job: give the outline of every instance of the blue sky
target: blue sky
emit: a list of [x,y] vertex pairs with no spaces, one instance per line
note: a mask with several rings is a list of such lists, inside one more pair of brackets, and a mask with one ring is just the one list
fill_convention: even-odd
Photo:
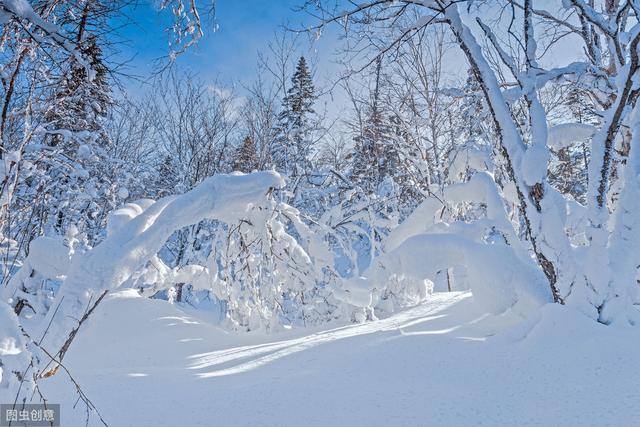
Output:
[[[225,82],[238,81],[248,81],[254,77],[258,52],[265,49],[276,31],[280,31],[284,23],[293,28],[299,28],[314,21],[306,12],[297,12],[293,9],[301,4],[302,0],[216,0],[216,17],[217,31],[213,30],[213,23],[209,19],[205,23],[205,34],[196,47],[189,50],[177,60],[180,67],[196,72],[204,79],[219,79]],[[120,31],[120,37],[128,41],[120,47],[119,59],[135,57],[129,64],[127,72],[144,77],[153,69],[154,60],[168,53],[168,37],[165,29],[170,18],[166,13],[160,13],[155,9],[153,0],[149,1],[128,12],[133,23]],[[312,55],[317,46],[311,46],[307,41],[307,37],[302,36],[301,53]],[[321,60],[328,62],[332,49],[326,49]],[[320,43],[327,46],[326,38]]]
[[[205,81],[226,85],[237,83],[249,83],[255,76],[258,52],[266,50],[276,31],[281,31],[284,24],[291,28],[303,28],[316,23],[315,19],[306,13],[294,10],[305,0],[216,0],[216,32],[212,20],[204,20],[205,34],[198,44],[180,56],[177,62],[181,69],[195,72]],[[166,29],[170,22],[169,11],[158,12],[155,5],[158,0],[142,0],[137,8],[129,11],[132,23],[119,31],[120,38],[128,41],[120,47],[121,52],[116,59],[134,58],[124,71],[144,78],[149,76],[157,59],[167,55],[169,50]],[[335,26],[330,26],[319,41],[311,44],[306,36],[300,36],[300,54],[304,54],[319,66],[316,75],[317,84],[327,87],[341,69],[333,63],[335,47],[339,45],[338,36],[340,30]],[[572,46],[570,40],[565,40],[571,49],[559,49],[548,57],[551,63],[565,63],[566,59],[561,52],[571,52]],[[457,51],[449,64],[452,70],[458,69],[463,58]],[[540,0],[544,3],[553,3],[553,0]],[[210,0],[201,0],[205,6]]]

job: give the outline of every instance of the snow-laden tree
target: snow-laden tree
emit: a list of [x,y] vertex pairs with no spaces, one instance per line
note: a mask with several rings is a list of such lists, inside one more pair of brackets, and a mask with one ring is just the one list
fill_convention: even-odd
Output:
[[[40,240],[26,261],[27,268],[13,278],[11,285],[3,289],[0,315],[3,337],[0,343],[0,359],[2,363],[0,387],[19,397],[30,396],[36,381],[54,375],[80,328],[109,290],[114,289],[130,281],[133,275],[154,259],[174,232],[206,219],[217,220],[234,225],[251,210],[263,204],[266,195],[274,188],[281,188],[285,182],[275,172],[260,172],[249,175],[217,175],[208,179],[192,190],[182,195],[166,197],[157,201],[146,201],[119,212],[110,221],[109,236],[101,243],[86,252],[73,255],[64,252],[62,243],[54,240]],[[60,288],[45,298],[49,300],[31,308],[45,311],[35,313],[35,321],[29,321],[29,317],[19,317],[11,308],[23,288],[28,285],[36,274],[51,279],[60,279]],[[54,250],[64,262],[52,263],[48,254]],[[279,241],[282,250],[287,251],[287,240]]]
[[314,235],[300,217],[300,213],[294,208],[272,199],[268,203],[250,210],[245,218],[223,230],[209,258],[209,263],[218,266],[213,294],[226,304],[226,320],[235,330],[253,330],[257,329],[276,330],[283,325],[310,325],[328,321],[335,316],[336,302],[330,296],[330,275],[333,271],[333,259],[321,237]]
[[[50,1],[2,0],[0,4],[0,57],[1,109],[0,120],[0,249],[2,257],[2,300],[0,304],[0,387],[4,396],[9,386],[17,404],[33,398],[33,382],[61,358],[89,312],[84,311],[101,300],[98,294],[90,295],[87,286],[107,287],[118,284],[113,275],[122,277],[122,264],[105,259],[115,248],[106,243],[97,253],[88,245],[74,255],[88,257],[67,269],[67,258],[75,252],[77,221],[95,233],[109,208],[111,195],[126,200],[128,191],[113,191],[114,172],[124,170],[122,161],[117,168],[107,160],[112,151],[106,148],[102,121],[107,114],[109,87],[105,65],[101,57],[101,38],[109,32],[113,17],[129,2],[111,1]],[[195,4],[170,0],[161,3],[161,8],[172,9],[175,20],[174,33],[178,54],[201,36],[199,15]],[[179,223],[182,209],[165,209],[171,200],[166,199],[154,209],[153,219],[168,214]],[[149,221],[135,229],[148,237],[166,234],[164,227],[149,227]],[[49,231],[56,234],[64,232],[65,241],[37,236]],[[79,272],[93,256],[103,259],[83,273]],[[278,184],[278,179],[265,178],[263,184]],[[248,193],[240,191],[235,197],[241,202]],[[49,310],[54,302],[59,302],[60,311]],[[130,254],[122,251],[120,261],[124,263]],[[100,281],[98,269],[110,277]],[[200,206],[200,213],[207,212],[207,206]],[[53,342],[43,343],[44,338],[50,338]],[[61,340],[68,343],[60,347]]]
[[242,172],[250,172],[258,168],[258,155],[255,143],[251,137],[252,136],[246,136],[243,141],[241,146],[236,149],[233,161],[233,169]]
[[350,160],[351,164],[350,179],[368,194],[376,193],[380,185],[387,179],[399,172],[400,162],[398,153],[400,149],[388,109],[383,107],[382,83],[382,57],[377,62],[374,78],[373,88],[371,92],[371,100],[367,103],[364,120],[354,139],[354,149]]
[[[146,186],[147,196],[154,198],[188,191],[209,177],[222,173],[227,173],[233,171],[233,159],[240,135],[240,120],[233,94],[224,88],[207,84],[191,75],[172,70],[169,74],[160,77],[154,82],[153,91],[145,100],[145,107],[151,117],[152,140],[148,143],[156,147],[155,164],[156,174]],[[204,239],[214,230],[214,225],[204,223],[194,225],[176,232],[167,245],[167,252],[171,254],[171,259],[165,259],[172,267],[181,266],[200,260],[203,256],[200,250]]]
[[311,171],[310,157],[314,145],[315,113],[313,106],[316,100],[316,95],[311,73],[304,57],[302,55],[298,61],[286,95],[282,101],[282,109],[278,117],[277,134],[272,144],[271,151],[271,161],[277,170],[298,181]]
[[[506,249],[518,253],[516,246],[522,245],[544,274],[549,294],[555,302],[575,304],[591,316],[604,323],[619,321],[638,322],[638,285],[636,280],[637,252],[631,237],[637,233],[629,195],[637,190],[634,166],[635,104],[637,89],[639,26],[634,16],[639,8],[635,1],[623,2],[612,1],[597,5],[579,0],[572,0],[556,5],[557,10],[545,10],[531,0],[522,3],[506,1],[507,19],[513,24],[506,34],[499,33],[500,26],[486,24],[483,19],[484,5],[435,0],[420,2],[392,0],[368,3],[335,14],[319,5],[331,17],[321,23],[338,22],[345,28],[375,35],[376,44],[384,52],[402,44],[427,25],[442,25],[447,28],[464,56],[484,96],[493,129],[492,143],[496,162],[504,178],[500,183],[504,199],[514,202],[516,231],[508,241]],[[594,99],[604,111],[591,140],[588,189],[584,211],[588,220],[583,231],[587,237],[585,245],[576,247],[568,234],[568,199],[548,182],[550,134],[548,115],[539,94],[546,86],[557,81],[568,81],[588,87]],[[540,57],[556,48],[557,38],[540,39],[536,22],[543,22],[573,34],[573,40],[584,48],[587,58],[549,69]],[[618,197],[610,199],[613,166],[617,147],[629,140],[629,158],[615,187]],[[399,34],[390,30],[396,17],[414,10],[419,17]],[[565,134],[555,136],[565,139],[581,133],[568,122]],[[472,19],[462,19],[461,11],[464,6]],[[373,39],[365,35],[359,38],[361,46]],[[504,37],[516,42],[507,45],[500,41]],[[380,50],[374,50],[372,55],[380,55]],[[531,258],[519,256],[527,263]],[[498,61],[489,60],[489,54]]]
[[[251,206],[235,221],[220,220],[212,233],[204,240],[202,252],[207,253],[200,262],[171,268],[158,256],[151,258],[144,267],[132,275],[128,285],[138,290],[144,295],[151,296],[166,292],[169,301],[197,305],[202,298],[214,301],[226,328],[236,331],[275,331],[284,326],[298,326],[322,323],[342,315],[338,302],[331,295],[332,289],[340,280],[334,266],[334,258],[322,233],[317,234],[305,224],[299,211],[275,199],[271,194],[263,203]],[[133,203],[115,211],[112,216],[115,220],[137,206]]]
[[[438,27],[424,27],[416,37],[408,40],[394,52],[387,52],[388,71],[385,78],[392,89],[390,100],[385,103],[399,119],[412,149],[405,156],[404,164],[401,168],[411,179],[414,188],[418,188],[425,193],[432,191],[431,184],[441,186],[445,180],[449,153],[454,147],[455,141],[468,126],[460,122],[465,115],[464,106],[472,107],[468,101],[460,99],[465,89],[451,89],[459,86],[450,73],[443,68],[453,59],[451,46],[446,31]],[[395,30],[401,32],[405,25],[410,25],[417,17],[409,14]],[[482,120],[476,114],[475,119]]]
[[89,69],[73,60],[56,85],[50,106],[44,114],[46,132],[42,141],[46,149],[41,158],[34,160],[42,171],[41,184],[46,212],[42,212],[45,234],[65,234],[71,224],[87,236],[88,242],[95,242],[99,237],[106,213],[115,207],[117,191],[109,180],[110,176],[105,171],[112,163],[108,150],[109,141],[103,125],[111,103],[110,91],[107,79],[107,69],[102,60],[102,54],[95,35],[80,42],[82,54],[89,60]]

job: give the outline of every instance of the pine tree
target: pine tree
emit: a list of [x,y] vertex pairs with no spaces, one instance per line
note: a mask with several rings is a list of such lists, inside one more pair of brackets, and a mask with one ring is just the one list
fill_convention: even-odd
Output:
[[155,198],[160,198],[180,191],[180,188],[176,189],[176,184],[179,179],[177,169],[173,157],[168,154],[164,156],[162,162],[157,167],[157,173],[154,181],[153,188],[151,192]]
[[91,243],[98,238],[99,231],[106,214],[116,203],[116,191],[109,179],[110,158],[107,153],[108,139],[103,126],[111,101],[107,67],[104,63],[101,49],[95,36],[90,36],[80,43],[82,56],[87,59],[88,64],[83,64],[73,57],[69,59],[68,71],[61,78],[52,96],[51,108],[45,113],[47,135],[43,143],[51,148],[41,166],[43,192],[48,200],[43,205],[48,206],[47,212],[43,212],[45,234],[65,234],[70,226],[77,227]]
[[398,142],[390,118],[383,110],[380,102],[381,94],[381,73],[382,61],[378,60],[376,69],[375,84],[367,118],[359,134],[354,138],[355,144],[354,151],[351,156],[351,179],[361,187],[368,194],[375,193],[382,182],[389,177],[393,177],[399,165]]
[[310,169],[309,155],[312,149],[312,131],[314,127],[313,121],[315,113],[313,106],[317,97],[310,72],[303,56],[301,56],[291,81],[291,85],[282,103],[282,110],[278,117],[277,134],[271,152],[272,161],[277,170],[287,175],[296,177],[308,173]]
[[390,130],[385,122],[382,114],[374,108],[371,112],[361,134],[354,138],[355,142],[354,152],[352,156],[352,160],[351,179],[355,182],[368,193],[374,193],[379,186],[388,174],[390,167],[390,163],[386,157],[384,152],[390,137]]
[[460,118],[462,121],[463,143],[466,144],[470,142],[474,142],[484,136],[483,122],[487,118],[483,106],[483,94],[480,85],[470,69],[467,72],[467,78],[463,90],[463,102],[460,113]]
[[256,169],[258,164],[257,153],[255,144],[253,140],[250,136],[246,136],[241,146],[236,151],[233,162],[233,169],[240,172],[248,173]]
[[[67,143],[66,150],[69,154],[73,154],[84,140],[91,140],[104,144],[107,140],[102,129],[101,121],[106,117],[108,108],[111,104],[110,91],[108,80],[108,70],[104,64],[102,56],[102,51],[98,44],[96,36],[89,36],[82,46],[82,55],[90,61],[86,66],[80,63],[72,57],[68,73],[63,76],[54,95],[55,103],[55,108],[50,109],[45,116],[52,132],[48,145],[57,146],[63,142]],[[65,137],[69,132],[73,134],[71,138]],[[90,135],[90,132],[98,133],[97,137]]]

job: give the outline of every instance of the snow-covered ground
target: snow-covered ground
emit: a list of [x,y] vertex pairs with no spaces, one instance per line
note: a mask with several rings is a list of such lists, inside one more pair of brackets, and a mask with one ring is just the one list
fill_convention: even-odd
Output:
[[[522,323],[509,315],[491,316],[479,311],[470,293],[436,293],[423,304],[383,320],[317,331],[297,330],[268,335],[229,333],[166,302],[142,298],[132,291],[125,290],[112,294],[95,312],[69,353],[65,364],[110,426],[143,426],[324,425],[394,425],[469,426],[484,425],[625,426],[640,425],[640,359],[638,352],[639,329],[602,326],[560,305],[548,305],[535,318]],[[63,371],[39,384],[50,401],[62,403],[62,426],[84,426],[86,413],[81,402],[73,409],[77,396]],[[92,415],[89,425],[100,425],[96,417]]]

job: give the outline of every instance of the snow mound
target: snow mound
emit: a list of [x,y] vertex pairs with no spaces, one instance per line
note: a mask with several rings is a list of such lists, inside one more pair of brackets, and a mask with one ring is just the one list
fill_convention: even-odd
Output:
[[373,266],[365,272],[366,278],[348,281],[345,286],[346,301],[353,305],[367,307],[371,305],[371,298],[368,294],[377,286],[385,283],[394,275],[410,276],[418,280],[435,280],[438,272],[453,267],[464,267],[475,301],[488,312],[498,314],[511,309],[523,316],[530,314],[552,300],[546,279],[542,272],[531,263],[527,263],[517,256],[511,247],[504,244],[488,244],[478,243],[455,234],[421,234],[407,239],[396,249],[376,259]]
[[36,238],[30,243],[28,261],[32,268],[48,278],[53,279],[66,274],[69,264],[69,250],[64,244],[63,240],[59,238],[41,236]]

